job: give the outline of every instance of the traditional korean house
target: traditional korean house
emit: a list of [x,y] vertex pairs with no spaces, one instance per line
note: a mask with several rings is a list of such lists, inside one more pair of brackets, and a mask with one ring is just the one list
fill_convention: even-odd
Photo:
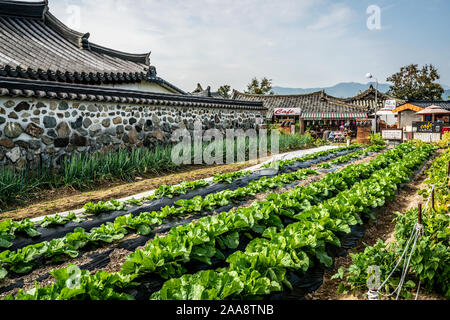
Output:
[[[399,105],[406,103],[404,100],[397,99],[385,93],[378,91],[371,84],[368,89],[352,97],[341,99],[345,102],[355,105],[361,106],[367,109],[370,115],[374,115],[375,111],[376,100],[377,102],[377,112],[381,111],[390,111],[394,109]],[[397,123],[397,115],[395,114],[390,115],[385,112],[379,119],[385,122],[385,125],[392,125]]]
[[142,54],[135,54],[118,51],[100,46],[89,41],[90,33],[80,33],[67,27],[53,15],[49,11],[47,2],[34,2],[0,1],[0,76],[5,77],[83,84],[170,94],[184,94],[184,91],[171,84],[157,75],[155,66],[151,65],[150,52]]
[[327,95],[323,90],[309,94],[293,95],[257,95],[247,94],[234,90],[232,97],[235,100],[248,101],[262,101],[268,112],[266,115],[267,121],[275,123],[288,123],[290,126],[293,120],[298,123],[300,132],[303,133],[307,130],[318,133],[317,137],[321,137],[319,133],[327,129],[337,131],[341,130],[342,125],[350,132],[353,137],[357,137],[358,127],[370,127],[370,123],[367,108],[362,106],[355,105],[345,102],[340,99]]
[[365,91],[361,92],[356,95],[352,97],[346,98],[342,98],[343,101],[366,108],[368,111],[373,113],[375,110],[375,100],[379,101],[378,102],[377,109],[378,110],[385,108],[386,101],[395,101],[397,105],[405,102],[395,98],[385,93],[378,91],[372,85]]
[[224,99],[215,99],[208,95],[190,95],[156,75],[155,66],[151,64],[150,53],[136,54],[121,52],[94,44],[89,41],[89,36],[70,29],[49,12],[48,2],[24,2],[0,0],[0,165],[24,166],[37,167],[40,162],[48,166],[60,163],[62,158],[77,153],[87,153],[120,148],[152,147],[156,145],[173,143],[172,134],[179,129],[194,130],[194,121],[201,120],[204,128],[221,130],[257,128],[264,118],[266,110],[262,103]]
[[397,124],[398,128],[403,130],[405,134],[405,139],[409,140],[413,138],[413,131],[414,133],[413,125],[414,123],[426,121],[441,121],[445,123],[450,123],[450,117],[447,115],[437,115],[433,120],[433,115],[431,114],[423,116],[418,113],[431,106],[437,106],[441,108],[446,110],[450,110],[450,101],[407,101],[396,108],[392,112],[398,115],[398,120]]
[[[397,128],[402,131],[403,140],[420,139],[428,142],[431,141],[439,140],[443,132],[449,130],[450,116],[446,111],[450,110],[450,101],[408,101],[395,108],[392,112],[398,115]],[[439,109],[444,112],[433,112],[433,109]],[[425,112],[426,110],[431,108],[431,112]]]

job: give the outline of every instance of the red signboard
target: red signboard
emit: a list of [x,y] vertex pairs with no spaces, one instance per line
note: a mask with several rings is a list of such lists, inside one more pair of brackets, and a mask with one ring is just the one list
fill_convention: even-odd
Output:
[[278,108],[274,110],[274,115],[277,116],[299,116],[301,113],[301,109],[299,108]]

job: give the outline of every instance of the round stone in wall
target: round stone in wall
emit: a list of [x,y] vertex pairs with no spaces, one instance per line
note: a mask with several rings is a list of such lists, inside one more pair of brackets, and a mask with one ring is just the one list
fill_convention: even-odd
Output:
[[69,106],[67,102],[61,102],[58,107],[58,109],[64,111],[69,109]]
[[110,127],[111,123],[111,121],[108,117],[106,120],[105,118],[102,122],[103,127],[107,128]]
[[96,136],[99,132],[100,134],[101,128],[100,124],[95,124],[90,127],[89,132],[90,136],[92,137]]
[[43,121],[45,128],[55,128],[57,123],[56,119],[54,117],[46,116],[45,116],[43,120]]
[[75,122],[71,122],[71,125],[72,129],[77,129],[82,127],[83,123],[83,119],[80,115],[80,118],[79,116]]
[[14,109],[14,111],[19,112],[26,110],[30,110],[30,104],[24,101],[20,102]]
[[14,101],[10,100],[6,102],[5,101],[4,105],[6,108],[10,108],[14,106],[15,105]]
[[16,119],[17,120],[19,118],[17,114],[15,112],[11,112],[8,116],[8,118],[12,119]]
[[92,121],[88,118],[87,118],[83,120],[83,124],[84,128],[87,128],[92,125]]
[[7,138],[5,138],[0,140],[0,146],[5,148],[12,149],[14,146],[14,142],[11,140]]
[[13,122],[9,122],[5,125],[4,132],[6,137],[13,139],[19,137],[23,132],[23,130],[20,124],[18,123]]
[[10,152],[6,153],[6,156],[12,161],[10,162],[16,163],[20,158],[21,154],[20,150],[21,151],[19,147],[13,148]]
[[30,123],[26,128],[25,132],[29,135],[33,137],[37,138],[41,137],[45,130],[33,123]]
[[49,131],[48,129],[47,135],[51,137],[56,138],[57,136],[56,132],[54,131],[56,130],[51,129]]
[[56,131],[58,135],[58,137],[65,137],[69,136],[71,131],[69,125],[65,122],[60,122],[56,128]]
[[113,119],[113,124],[117,125],[122,123],[122,119],[121,117],[117,117]]
[[120,125],[116,127],[116,133],[119,134],[119,135],[124,133],[124,126],[122,125]]

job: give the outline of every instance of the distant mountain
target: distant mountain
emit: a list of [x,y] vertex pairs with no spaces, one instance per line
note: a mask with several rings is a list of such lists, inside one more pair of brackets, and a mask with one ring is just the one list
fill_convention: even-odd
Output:
[[[364,84],[352,82],[346,83],[340,83],[336,85],[331,87],[317,88],[309,88],[305,89],[299,88],[288,88],[276,86],[272,89],[275,94],[287,95],[292,94],[305,94],[319,91],[324,90],[329,95],[341,98],[356,96],[359,92],[363,92],[369,88],[371,84],[376,88],[376,83],[372,83]],[[387,92],[391,86],[387,84],[379,84],[379,92]]]
[[[370,83],[366,84],[351,82],[344,83],[340,83],[336,85],[331,87],[317,88],[285,88],[287,87],[274,86],[272,90],[273,90],[275,94],[285,95],[298,94],[305,94],[319,91],[324,90],[329,95],[341,98],[351,97],[356,95],[360,92],[367,90],[371,84],[376,88],[376,83]],[[443,95],[443,100],[450,100],[450,87],[445,85],[441,86],[446,90]],[[385,93],[389,91],[390,85],[388,84],[379,84],[379,91]]]

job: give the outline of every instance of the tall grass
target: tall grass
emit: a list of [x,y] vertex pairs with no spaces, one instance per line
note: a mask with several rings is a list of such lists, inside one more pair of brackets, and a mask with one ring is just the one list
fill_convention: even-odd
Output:
[[57,186],[58,184],[50,168],[46,168],[40,165],[36,170],[24,169],[17,169],[6,167],[0,167],[0,205],[3,206],[9,203],[20,202],[24,199],[28,198],[30,194],[40,188],[51,188]]
[[[124,181],[131,182],[135,177],[150,174],[158,174],[166,172],[172,172],[181,169],[183,165],[177,165],[171,160],[172,146],[157,146],[151,149],[147,148],[135,148],[131,150],[124,148],[115,151],[99,152],[92,154],[82,154],[78,153],[64,159],[58,168],[51,168],[40,166],[37,170],[0,168],[0,204],[2,208],[4,205],[29,198],[32,193],[40,189],[46,189],[64,186],[69,186],[81,190],[92,188],[106,181]],[[280,152],[314,146],[314,139],[309,135],[289,135],[281,134],[279,141]],[[247,136],[245,143],[245,160],[249,160],[250,140]],[[272,142],[269,134],[267,142],[267,149],[270,154]],[[238,147],[235,139],[234,150],[234,158],[237,159]],[[226,141],[225,140],[223,146],[224,164],[226,161]],[[256,143],[259,147],[260,140],[258,136]],[[203,144],[204,151],[208,144]]]
[[135,176],[151,173],[174,171],[180,167],[172,163],[171,156],[171,147],[167,146],[158,146],[153,149],[139,148],[130,150],[122,149],[105,153],[90,154],[76,154],[62,162],[61,169],[63,176],[63,183],[67,186],[72,186],[79,189],[93,186],[103,181],[108,181],[121,180],[131,182]]

